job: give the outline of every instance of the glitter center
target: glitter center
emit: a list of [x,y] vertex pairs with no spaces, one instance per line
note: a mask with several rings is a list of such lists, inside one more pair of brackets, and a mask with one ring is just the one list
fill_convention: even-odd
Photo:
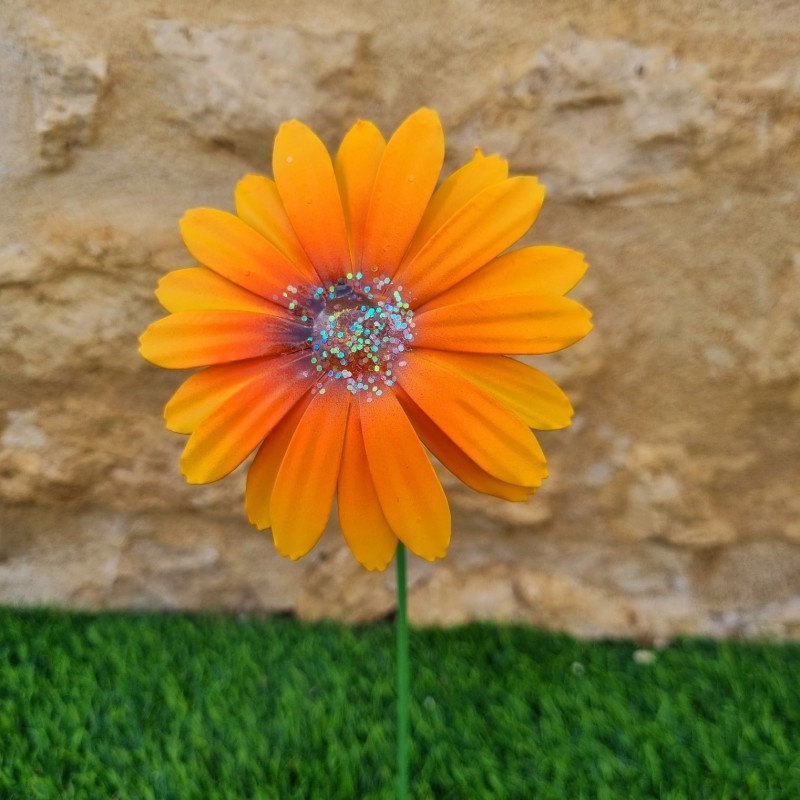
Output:
[[401,294],[402,287],[393,286],[389,278],[377,277],[368,282],[360,273],[350,274],[333,285],[317,288],[307,301],[297,300],[297,309],[311,324],[311,333],[307,340],[312,352],[311,362],[320,379],[316,389],[324,394],[324,385],[329,379],[344,380],[351,393],[367,391],[380,396],[385,388],[394,385],[397,369],[405,365],[403,356],[413,341],[413,312]]

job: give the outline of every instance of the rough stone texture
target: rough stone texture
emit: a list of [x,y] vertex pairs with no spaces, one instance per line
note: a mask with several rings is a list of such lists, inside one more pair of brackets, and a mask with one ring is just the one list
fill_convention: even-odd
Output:
[[147,25],[163,83],[167,117],[184,125],[203,142],[231,149],[257,162],[265,156],[265,143],[273,138],[281,122],[294,117],[314,121],[317,131],[335,136],[342,119],[358,113],[358,93],[352,75],[359,58],[360,39],[356,33],[347,31],[337,34],[306,32],[293,27],[269,27],[257,29],[234,25],[208,29],[173,20],[152,20]]
[[0,559],[0,602],[103,608],[227,609],[370,621],[393,613],[394,574],[366,574],[344,548],[335,523],[311,556],[287,563],[242,514],[243,472],[208,487],[185,486],[176,466],[184,439],[163,430],[160,409],[183,377],[150,367],[136,355],[136,335],[160,313],[151,293],[161,273],[191,263],[177,234],[177,220],[189,206],[232,207],[231,190],[242,173],[269,170],[271,140],[281,120],[298,116],[313,125],[332,148],[357,116],[374,119],[387,133],[412,109],[425,103],[439,109],[448,135],[448,169],[467,159],[476,145],[509,156],[514,172],[537,172],[548,187],[548,203],[527,242],[559,242],[585,251],[593,267],[575,295],[595,310],[596,330],[585,342],[557,356],[531,360],[563,384],[577,408],[572,429],[541,436],[552,474],[534,500],[519,506],[472,493],[442,472],[454,512],[454,541],[446,561],[431,565],[412,560],[410,606],[416,622],[453,624],[476,618],[526,621],[589,636],[631,636],[657,642],[679,634],[800,637],[800,228],[800,7],[790,3],[589,3],[469,2],[368,4],[246,0],[231,7],[176,0],[130,4],[43,0],[7,0],[0,16],[0,58],[4,112],[0,117]]
[[[554,196],[577,200],[657,192],[665,195],[689,182],[700,163],[714,152],[712,139],[719,136],[719,124],[713,105],[715,82],[709,78],[707,65],[693,61],[683,62],[666,48],[640,48],[622,40],[584,38],[572,32],[537,50],[531,57],[518,59],[492,90],[508,124],[497,130],[481,98],[459,131],[459,139],[497,139],[496,147],[510,154],[515,165],[538,172]],[[546,120],[534,137],[526,135],[530,118]]]
[[78,37],[65,38],[56,30],[47,18],[32,18],[23,31],[21,42],[28,65],[28,84],[33,108],[34,126],[41,166],[47,169],[58,170],[70,165],[72,147],[92,143],[99,115],[98,105],[107,82],[107,65],[104,56],[90,53]]

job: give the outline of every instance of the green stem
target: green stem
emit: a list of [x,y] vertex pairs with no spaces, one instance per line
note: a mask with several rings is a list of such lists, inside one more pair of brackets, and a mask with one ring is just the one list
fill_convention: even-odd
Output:
[[406,552],[403,544],[399,544],[396,555],[397,609],[397,709],[398,713],[397,736],[397,774],[398,800],[407,800],[409,787],[409,707],[410,703],[409,654],[409,644],[407,610]]

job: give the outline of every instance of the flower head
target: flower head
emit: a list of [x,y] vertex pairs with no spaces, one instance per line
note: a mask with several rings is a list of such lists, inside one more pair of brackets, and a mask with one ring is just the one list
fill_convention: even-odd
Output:
[[180,225],[188,251],[202,266],[172,271],[158,284],[157,297],[171,315],[151,325],[141,338],[141,354],[159,366],[178,369],[205,367],[183,383],[164,409],[168,429],[190,435],[180,464],[189,483],[208,483],[224,477],[257,451],[248,471],[245,504],[249,520],[260,529],[271,528],[278,552],[295,559],[305,555],[322,535],[336,494],[342,531],[356,558],[369,569],[385,569],[400,541],[423,559],[443,557],[449,545],[451,523],[447,500],[426,449],[470,488],[513,501],[527,500],[547,475],[545,458],[532,430],[567,427],[573,410],[563,392],[541,372],[507,355],[552,353],[581,339],[591,328],[589,311],[565,296],[587,268],[580,253],[553,245],[529,247],[502,254],[531,228],[543,201],[544,190],[534,177],[508,177],[507,161],[476,151],[473,159],[437,186],[444,155],[444,136],[436,113],[422,108],[404,121],[387,143],[373,124],[360,120],[346,135],[333,162],[321,140],[300,121],[285,122],[275,138],[272,179],[251,174],[240,181],[235,192],[236,215],[210,209],[189,210]]

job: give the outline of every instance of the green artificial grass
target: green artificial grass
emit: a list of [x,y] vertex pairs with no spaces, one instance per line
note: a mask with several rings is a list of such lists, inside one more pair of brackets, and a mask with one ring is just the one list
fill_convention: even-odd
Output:
[[[0,609],[0,798],[120,798],[167,800],[182,798],[394,798],[395,718],[394,630],[390,624],[356,628],[333,624],[304,625],[293,621],[155,615],[81,615]],[[800,798],[800,706],[798,702],[799,645],[681,641],[658,653],[652,664],[636,663],[631,642],[591,643],[520,627],[473,625],[458,629],[411,631],[412,701],[411,789],[413,798],[609,798]]]

